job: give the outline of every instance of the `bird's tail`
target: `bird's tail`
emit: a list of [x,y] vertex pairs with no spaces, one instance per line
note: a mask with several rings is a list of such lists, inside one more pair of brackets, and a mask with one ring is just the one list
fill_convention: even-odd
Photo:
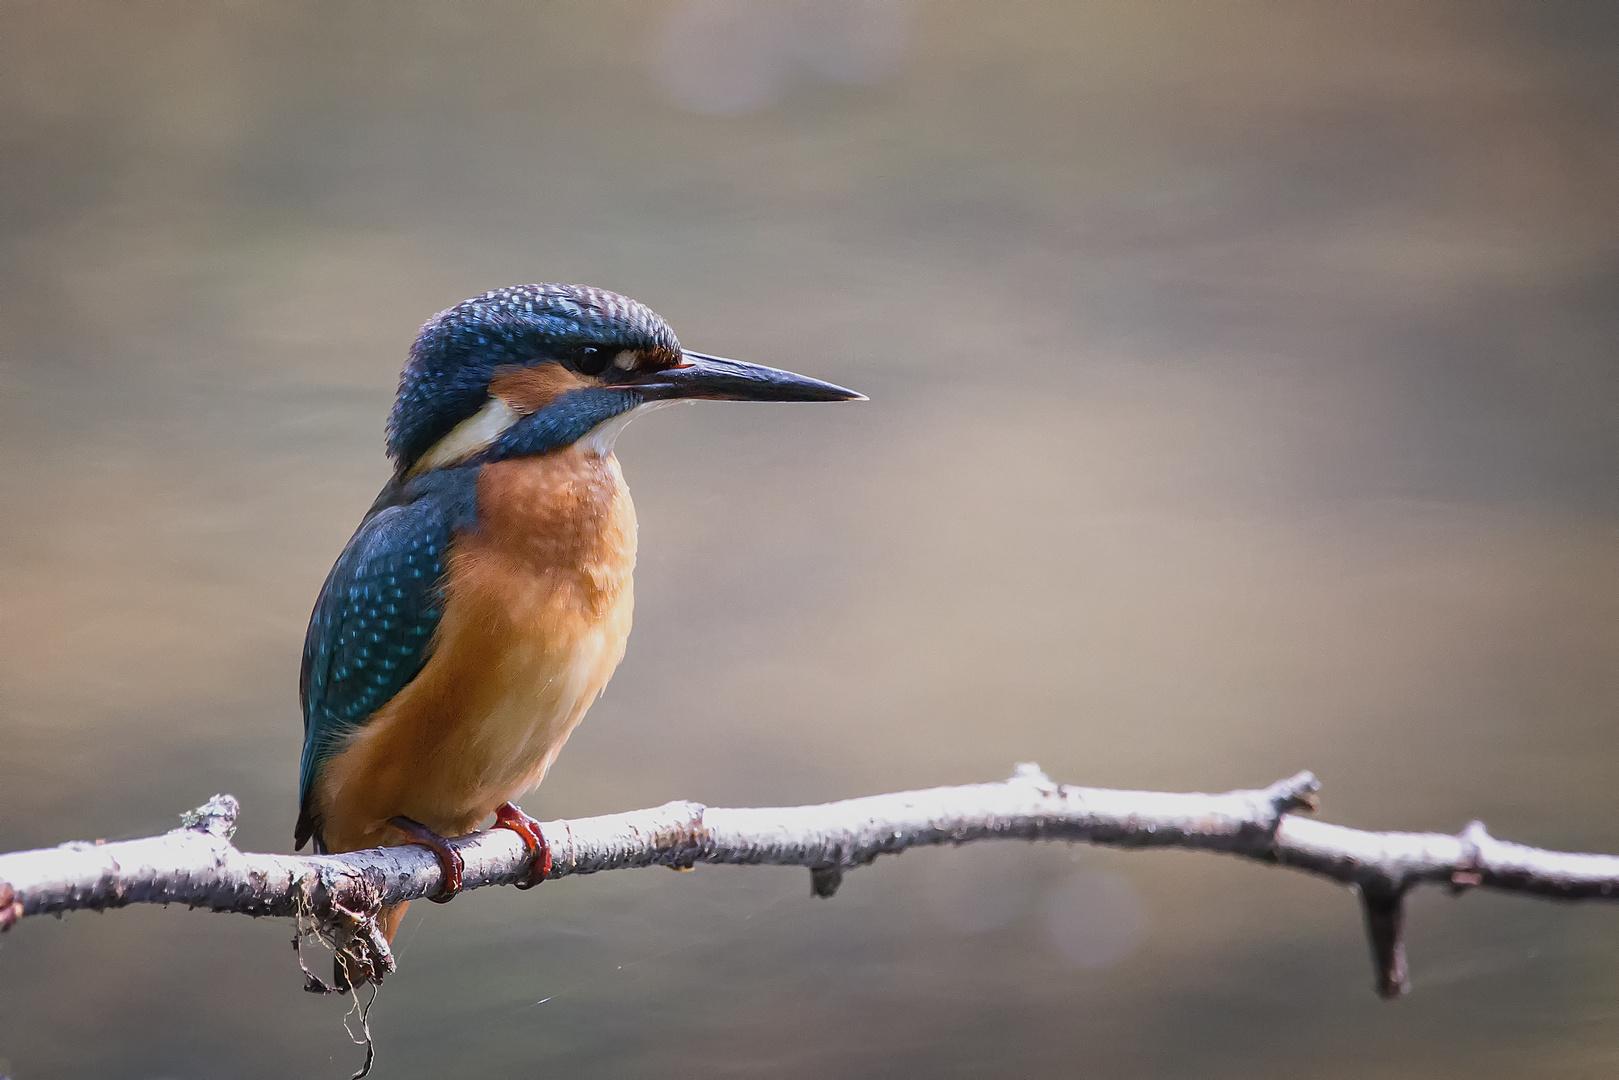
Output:
[[[362,987],[371,981],[363,966],[340,951],[334,958],[334,977],[336,986],[345,989]],[[377,917],[378,928],[391,945],[408,906],[408,901],[383,907]]]

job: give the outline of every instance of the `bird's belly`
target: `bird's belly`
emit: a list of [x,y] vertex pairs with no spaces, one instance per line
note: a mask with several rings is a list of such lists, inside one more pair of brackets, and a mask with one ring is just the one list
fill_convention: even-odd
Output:
[[627,570],[604,601],[599,593],[592,604],[554,576],[485,565],[462,574],[463,591],[449,600],[425,695],[420,703],[403,703],[400,736],[434,748],[399,790],[399,812],[450,836],[470,831],[496,807],[539,782],[622,658],[631,623],[632,593]]
[[444,744],[447,794],[452,805],[443,809],[481,816],[539,783],[576,725],[612,675],[623,654],[629,627],[628,604],[622,612],[615,610],[596,620],[571,619],[572,626],[560,627],[557,620],[540,632],[515,638],[497,655],[484,658],[483,686],[467,695],[468,708],[456,723],[454,737]]

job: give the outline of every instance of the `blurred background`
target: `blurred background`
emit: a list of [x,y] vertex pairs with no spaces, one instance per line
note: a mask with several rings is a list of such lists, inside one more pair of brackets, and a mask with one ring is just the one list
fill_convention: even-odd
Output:
[[[722,806],[792,803],[1007,776],[1024,759],[1076,784],[1217,791],[1317,770],[1329,820],[1365,827],[1455,829],[1480,816],[1502,837],[1566,849],[1619,851],[1619,196],[1619,6],[1591,2],[905,3],[880,0],[686,0],[644,4],[7,3],[0,21],[0,849],[152,834],[218,790],[241,797],[244,848],[290,850],[300,736],[296,676],[306,617],[326,571],[386,476],[382,424],[413,332],[435,310],[504,283],[582,281],[634,295],[667,317],[688,346],[803,371],[865,390],[870,403],[838,408],[703,405],[638,422],[618,444],[642,517],[637,627],[619,675],[526,808],[544,818],[605,813],[687,797]],[[1409,912],[1415,993],[1377,1001],[1354,897],[1319,881],[1211,856],[1004,844],[910,853],[853,873],[833,901],[814,900],[800,869],[620,872],[413,906],[373,1015],[381,1076],[778,1077],[1606,1077],[1619,1071],[1619,917],[1613,909],[1423,891]],[[286,922],[134,909],[27,923],[0,941],[0,1073],[35,1078],[345,1077],[359,1063],[336,1000],[302,994]]]

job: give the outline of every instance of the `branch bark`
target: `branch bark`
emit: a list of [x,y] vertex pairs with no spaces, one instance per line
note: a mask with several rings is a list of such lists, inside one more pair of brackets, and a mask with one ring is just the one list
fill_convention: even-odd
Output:
[[[1356,888],[1362,900],[1380,995],[1393,998],[1409,989],[1403,945],[1404,895],[1418,883],[1439,883],[1454,891],[1487,888],[1557,899],[1619,899],[1619,856],[1563,853],[1502,842],[1475,821],[1459,834],[1356,831],[1298,815],[1314,808],[1318,782],[1308,771],[1262,789],[1210,794],[1107,790],[1055,784],[1034,765],[1024,765],[1007,781],[872,796],[813,806],[724,810],[686,801],[620,814],[545,823],[541,828],[552,852],[551,878],[644,866],[691,867],[698,863],[808,867],[815,896],[832,896],[849,870],[913,847],[1004,838],[1081,842],[1127,848],[1172,847],[1221,852],[1296,869]],[[256,916],[296,917],[334,948],[357,960],[378,981],[396,965],[374,922],[380,906],[436,895],[442,883],[437,861],[424,849],[410,845],[320,857],[240,852],[230,841],[239,808],[233,796],[220,795],[182,817],[182,827],[161,836],[110,843],[74,842],[50,849],[0,854],[0,931],[31,915],[168,902]],[[527,855],[517,834],[498,828],[453,841],[465,860],[464,889],[519,882],[527,875]]]

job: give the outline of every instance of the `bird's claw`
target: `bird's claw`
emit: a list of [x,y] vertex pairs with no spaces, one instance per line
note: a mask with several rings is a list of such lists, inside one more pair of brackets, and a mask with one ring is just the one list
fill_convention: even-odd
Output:
[[529,889],[541,883],[552,869],[552,855],[537,820],[529,816],[511,802],[506,802],[495,810],[495,826],[511,829],[521,837],[531,858],[529,872],[525,880],[515,883],[519,889]]
[[436,903],[447,903],[461,891],[464,872],[464,860],[460,853],[442,836],[416,821],[403,815],[390,818],[389,824],[403,833],[414,843],[428,848],[434,855],[439,863],[443,876],[443,886],[440,892],[427,898]]
[[23,916],[23,906],[16,898],[14,888],[7,882],[0,880],[0,933],[9,930]]

